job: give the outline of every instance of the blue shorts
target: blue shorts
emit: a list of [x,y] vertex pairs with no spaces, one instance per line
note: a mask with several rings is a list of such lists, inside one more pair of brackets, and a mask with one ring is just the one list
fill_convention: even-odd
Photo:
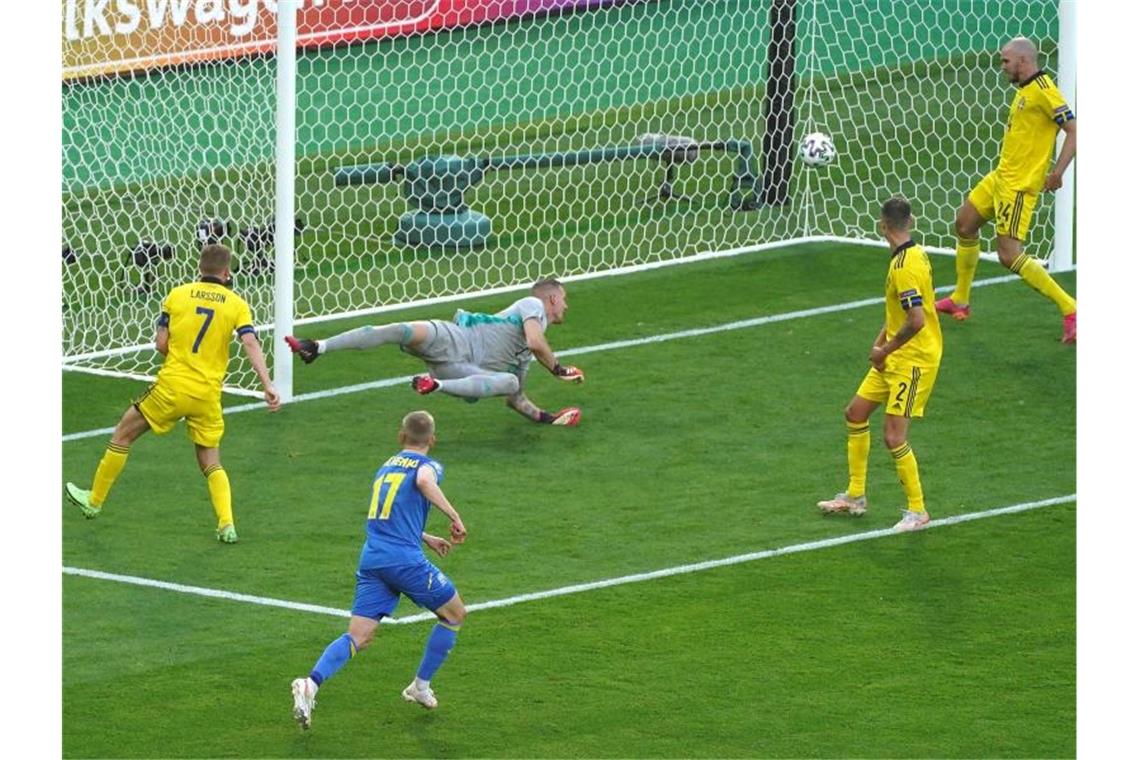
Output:
[[378,568],[358,568],[356,588],[351,614],[378,620],[385,616],[391,616],[402,593],[419,606],[434,612],[448,602],[458,591],[446,575],[424,557],[420,561],[402,565]]

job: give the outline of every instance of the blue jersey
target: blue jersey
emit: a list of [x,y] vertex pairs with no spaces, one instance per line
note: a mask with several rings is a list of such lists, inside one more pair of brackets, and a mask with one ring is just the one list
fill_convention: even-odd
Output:
[[416,475],[422,466],[433,467],[438,483],[443,481],[443,465],[424,454],[405,450],[389,458],[377,472],[374,479],[366,522],[366,539],[360,555],[359,568],[389,567],[421,561],[424,557],[421,534],[424,530],[431,504],[416,485]]

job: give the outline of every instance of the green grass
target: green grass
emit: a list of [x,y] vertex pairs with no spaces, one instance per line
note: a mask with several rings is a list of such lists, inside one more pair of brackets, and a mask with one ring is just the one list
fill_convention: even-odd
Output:
[[[1075,754],[1075,506],[1063,506],[639,584],[472,613],[449,662],[435,680],[443,706],[430,715],[402,703],[397,695],[417,664],[427,626],[383,627],[376,642],[322,689],[312,733],[303,736],[290,721],[287,687],[344,627],[333,618],[67,577],[64,581],[64,755],[86,756],[797,756],[1071,756]],[[890,526],[903,500],[889,456],[876,441],[869,474],[870,513],[861,520],[822,519],[813,503],[843,486],[846,468],[842,411],[866,369],[865,350],[882,321],[880,305],[756,327],[576,357],[588,383],[572,388],[538,372],[528,383],[529,396],[547,408],[578,403],[585,414],[580,429],[540,429],[489,399],[474,405],[387,388],[292,405],[277,415],[246,413],[228,416],[223,458],[233,484],[240,545],[218,546],[204,486],[183,433],[140,439],[101,519],[86,522],[70,507],[64,514],[63,556],[68,565],[347,608],[371,474],[395,446],[395,427],[403,412],[422,405],[437,416],[447,493],[465,517],[472,539],[442,563],[469,603]],[[926,418],[911,428],[930,511],[939,518],[1075,492],[1075,351],[1057,342],[1061,324],[1052,306],[1018,281],[975,289],[973,320],[945,324],[946,356]],[[882,292],[885,250],[819,244],[572,285],[567,323],[548,332],[556,348],[576,347],[875,297]],[[416,361],[393,350],[334,355],[297,369],[298,391],[327,389],[416,371]],[[111,425],[138,384],[65,374],[63,430],[72,432]],[[105,443],[101,436],[64,444],[64,477],[87,483]],[[953,280],[953,259],[935,257],[936,283]],[[499,307],[511,295],[462,305],[469,309]],[[352,323],[318,325],[313,335],[332,334]],[[451,305],[411,315],[445,316]],[[979,279],[1004,272],[982,264]],[[1075,275],[1059,277],[1072,292]]]

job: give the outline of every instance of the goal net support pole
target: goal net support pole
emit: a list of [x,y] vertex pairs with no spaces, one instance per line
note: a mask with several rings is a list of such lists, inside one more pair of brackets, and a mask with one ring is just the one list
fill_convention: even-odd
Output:
[[295,127],[296,31],[296,0],[278,0],[277,30],[276,137],[275,229],[281,233],[275,236],[275,260],[273,354],[274,383],[284,403],[293,399],[293,359],[284,338],[292,333],[294,308],[294,237],[290,232],[294,227],[296,131]]
[[[1056,193],[1054,212],[1055,216],[1054,246],[1050,268],[1053,272],[1067,271],[1074,268],[1074,231],[1075,199],[1074,188],[1076,177],[1075,169],[1070,168],[1063,179],[1063,185]],[[1059,0],[1058,73],[1058,86],[1067,99],[1072,110],[1077,114],[1076,45],[1076,0]],[[1058,139],[1057,147],[1058,155],[1063,141]]]

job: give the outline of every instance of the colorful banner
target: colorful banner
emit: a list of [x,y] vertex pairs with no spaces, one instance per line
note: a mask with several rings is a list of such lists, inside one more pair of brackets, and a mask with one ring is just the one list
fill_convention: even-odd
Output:
[[[62,48],[64,80],[270,52],[275,49],[277,1],[273,0],[63,0]],[[488,22],[506,18],[565,9],[617,4],[624,0],[298,0],[298,48],[354,42]]]

